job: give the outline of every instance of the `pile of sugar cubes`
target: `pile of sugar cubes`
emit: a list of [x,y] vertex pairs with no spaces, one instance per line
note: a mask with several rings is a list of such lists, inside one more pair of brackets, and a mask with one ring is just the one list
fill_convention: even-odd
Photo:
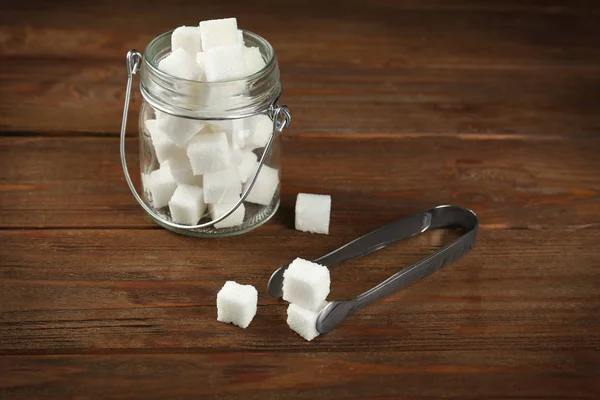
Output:
[[330,274],[328,268],[319,264],[299,258],[296,258],[288,267],[284,272],[283,289],[283,299],[290,302],[287,311],[287,322],[290,328],[304,338],[309,341],[315,338],[319,333],[316,329],[316,324],[317,318],[320,312],[327,304],[326,299],[330,291]]
[[[320,334],[315,327],[319,313],[327,304],[326,298],[330,290],[330,277],[329,270],[324,266],[297,257],[284,272],[283,289],[283,299],[290,302],[287,311],[287,322],[290,328],[309,342]],[[217,321],[233,324],[246,329],[256,314],[258,297],[256,288],[251,285],[241,285],[234,281],[227,281],[217,295]]]
[[[180,224],[197,225],[207,211],[213,220],[224,215],[238,202],[258,167],[258,158],[256,153],[266,146],[273,132],[273,121],[266,115],[258,115],[241,119],[203,121],[172,116],[157,111],[154,119],[145,120],[145,128],[150,137],[159,167],[143,177],[142,181],[146,192],[150,194],[152,206],[157,209],[168,206],[172,221]],[[245,46],[242,31],[238,30],[236,18],[201,21],[199,26],[185,26],[175,29],[172,35],[171,52],[159,62],[158,68],[168,74],[182,79],[211,82],[221,82],[244,78],[264,68],[266,64],[259,48]],[[266,206],[270,204],[279,186],[279,170],[274,168],[264,165],[246,202]],[[216,224],[216,228],[234,227],[243,223],[246,210],[243,203],[234,213]]]
[[[283,273],[283,299],[290,303],[287,310],[287,322],[290,328],[306,340],[310,341],[319,335],[315,325],[319,314],[328,303],[326,299],[330,291],[330,275],[327,267],[297,257]],[[245,328],[249,326],[257,311],[257,304],[258,298],[256,289],[250,285],[241,285],[233,281],[228,281],[217,295],[217,321],[229,323]],[[297,197],[296,206],[296,229],[310,232],[327,234],[329,230],[331,201],[331,196],[300,193]]]

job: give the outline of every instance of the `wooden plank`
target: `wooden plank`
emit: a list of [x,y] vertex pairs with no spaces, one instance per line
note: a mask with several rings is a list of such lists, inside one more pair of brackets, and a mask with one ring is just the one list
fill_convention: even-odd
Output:
[[600,373],[598,353],[590,351],[558,351],[547,349],[535,352],[485,351],[433,351],[333,353],[325,352],[295,353],[228,353],[152,355],[36,356],[17,356],[0,358],[0,370],[4,379],[0,383],[0,395],[4,398],[45,398],[49,399],[84,398],[196,399],[206,397],[224,399],[305,399],[324,398],[365,399],[500,398],[523,399],[527,398],[594,399],[600,387],[594,377]]
[[[359,63],[337,67],[333,64],[305,65],[294,62],[282,65],[283,99],[292,111],[294,121],[287,134],[306,132],[346,134],[375,133],[434,135],[462,134],[466,133],[582,137],[597,136],[600,126],[594,105],[600,102],[600,69],[502,69],[496,70],[391,66],[381,69]],[[115,136],[120,129],[126,77],[122,60],[106,62],[94,60],[58,60],[39,58],[7,58],[0,65],[0,129],[9,132],[27,131],[37,134],[82,135],[90,133]],[[135,94],[127,132],[137,133],[138,113],[141,102],[138,79],[136,81]]]
[[[283,137],[282,212],[266,229],[284,230],[292,226],[295,197],[298,192],[328,193],[333,196],[333,229],[374,227],[438,204],[456,203],[473,208],[481,217],[483,226],[490,228],[546,228],[550,227],[595,228],[600,226],[599,180],[600,164],[600,140],[498,140],[447,138],[381,138],[366,136],[346,136],[337,139],[329,136],[294,135]],[[0,214],[0,227],[154,227],[127,188],[120,165],[117,138],[0,137],[0,187],[2,191]],[[136,138],[128,141],[131,170],[137,171]]]
[[208,4],[182,0],[165,8],[159,0],[115,3],[108,7],[86,2],[74,2],[64,7],[56,7],[53,3],[35,2],[36,7],[14,5],[3,12],[0,21],[0,55],[65,57],[103,59],[120,59],[130,47],[142,49],[152,38],[163,32],[181,25],[196,25],[199,20],[235,15],[243,28],[259,33],[273,43],[283,63],[315,66],[321,64],[345,65],[347,61],[386,68],[395,65],[476,65],[480,67],[494,65],[598,65],[600,58],[596,50],[598,29],[596,22],[599,12],[597,5],[584,2],[573,3],[565,1],[541,4],[537,2],[482,5],[474,1],[441,6],[439,1],[420,3],[416,1],[404,4],[388,1],[367,2],[363,1],[345,1],[343,13],[337,5],[312,2],[288,2],[284,8],[275,0],[263,1],[260,5],[239,1],[233,4]]
[[[476,350],[597,349],[600,343],[600,297],[597,289],[600,284],[600,230],[482,230],[475,250],[464,259],[404,291],[375,304],[348,319],[335,331],[308,344],[289,330],[286,324],[286,303],[269,297],[266,291],[267,282],[273,270],[298,256],[313,259],[353,239],[356,232],[335,233],[329,236],[310,235],[288,230],[261,229],[250,234],[234,238],[210,241],[176,235],[163,230],[0,230],[1,255],[0,278],[0,354],[31,352],[141,351],[154,349],[189,350],[303,351],[307,349],[336,352],[365,351]],[[333,269],[331,299],[350,298],[374,286],[404,266],[416,261],[451,239],[451,235],[428,234]],[[215,295],[225,281],[231,279],[256,286],[259,292],[258,315],[247,330],[216,322]]]

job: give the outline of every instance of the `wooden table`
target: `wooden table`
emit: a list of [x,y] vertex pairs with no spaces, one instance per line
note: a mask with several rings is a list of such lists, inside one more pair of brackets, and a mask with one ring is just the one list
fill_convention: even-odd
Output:
[[[281,399],[435,399],[597,399],[600,388],[600,11],[593,1],[345,1],[338,4],[264,0],[257,4],[187,1],[144,0],[112,2],[10,2],[0,12],[0,150],[0,398]],[[276,218],[254,232],[230,239],[202,240],[172,234],[152,223],[128,192],[119,163],[118,138],[125,86],[124,55],[129,48],[142,49],[155,35],[180,25],[233,14],[243,27],[268,38],[277,51],[284,87],[284,101],[293,112],[293,124],[284,136],[282,204]],[[472,207],[482,219],[478,245],[467,258],[353,316],[332,333],[306,343],[286,326],[286,305],[267,296],[266,285],[272,270],[298,256],[315,258],[381,225],[444,202]],[[428,234],[332,270],[332,299],[351,298],[448,241],[446,234]],[[215,294],[228,278],[255,285],[259,292],[258,315],[247,330],[216,322]],[[293,230],[293,206],[298,192],[327,193],[333,196],[331,235],[311,235]],[[136,169],[136,120],[141,98],[137,92],[129,127],[130,163]]]

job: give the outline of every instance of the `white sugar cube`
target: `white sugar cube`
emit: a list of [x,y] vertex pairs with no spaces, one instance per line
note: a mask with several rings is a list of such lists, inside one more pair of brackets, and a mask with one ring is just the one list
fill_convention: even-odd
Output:
[[283,289],[283,299],[308,310],[315,311],[322,305],[330,291],[330,274],[328,269],[322,265],[298,258],[297,257],[288,267],[284,272]]
[[308,194],[300,193],[297,197],[295,209],[295,226],[296,230],[307,232],[323,234],[328,234],[329,232],[331,205],[331,196],[327,195]]
[[249,118],[248,121],[249,128],[252,132],[252,143],[259,147],[265,147],[269,139],[273,132],[273,122],[268,115],[260,114]]
[[319,308],[315,311],[305,309],[293,303],[290,303],[287,310],[287,323],[292,330],[308,341],[310,341],[321,334],[316,330],[316,321],[321,310],[329,303],[323,302]]
[[244,44],[245,42],[243,32],[242,30],[238,29],[237,33],[238,35],[238,43]]
[[206,81],[205,64],[204,58],[205,54],[206,53],[201,51],[201,52],[196,53],[196,61],[201,71],[199,78],[200,81]]
[[182,49],[192,56],[202,51],[201,34],[201,29],[197,26],[181,26],[174,30],[171,37],[171,51],[174,51],[178,49]]
[[168,136],[170,140],[180,147],[184,147],[195,135],[203,130],[207,124],[202,121],[168,115],[157,120],[157,127]]
[[158,121],[154,119],[152,120],[146,120],[145,125],[147,130],[150,135],[153,146],[159,163],[164,163],[167,159],[179,157],[181,153],[182,149],[177,146],[158,126]]
[[234,80],[244,78],[246,74],[243,49],[243,45],[239,44],[214,48],[205,52],[204,58],[206,79],[209,82],[220,82]]
[[191,140],[187,147],[187,154],[191,164],[192,170],[195,175],[200,175],[209,172],[217,171],[226,169],[232,165],[232,157],[230,148],[228,142],[227,135],[223,132],[218,133],[205,133],[198,135]]
[[206,207],[203,198],[203,192],[202,188],[198,186],[182,184],[178,186],[168,204],[172,219],[175,223],[190,225],[196,225],[204,214]]
[[232,281],[227,281],[217,295],[217,320],[220,322],[231,323],[242,328],[247,328],[256,314],[257,309],[258,293],[255,287],[251,285],[242,285]]
[[149,174],[148,181],[149,188],[152,196],[152,203],[155,208],[159,208],[167,206],[170,199],[177,188],[177,184],[173,177],[168,165],[169,164],[162,164],[160,168]]
[[201,176],[197,176],[193,174],[189,160],[184,150],[179,148],[179,154],[175,157],[169,159],[165,161],[168,165],[172,175],[176,182],[180,184],[196,185],[201,186],[202,178]]
[[[279,170],[263,165],[260,171],[257,179],[249,195],[246,197],[246,201],[257,204],[264,205],[269,205],[271,202],[279,186]],[[252,180],[247,180],[243,189],[245,191]]]
[[250,128],[250,118],[243,118],[241,119],[236,119],[232,121],[232,135],[233,139],[240,148],[244,147],[251,142],[252,138],[252,132]]
[[251,75],[256,73],[263,69],[267,65],[263,58],[258,47],[250,47],[244,46],[244,57],[246,72],[247,75]]
[[178,78],[189,80],[198,80],[202,72],[195,59],[195,58],[182,48],[178,49],[173,51],[159,62],[158,67],[161,71]]
[[206,203],[210,204],[225,203],[231,203],[236,201],[239,199],[242,187],[241,181],[236,167],[234,166],[224,170],[211,172],[206,172],[203,176],[204,199]]
[[233,139],[229,134],[228,136],[228,140],[230,144],[232,153],[232,161],[234,165],[239,166],[243,160],[243,156],[244,154],[242,150]]
[[[226,228],[240,225],[244,222],[245,210],[244,204],[241,204],[234,212],[223,220],[213,225],[216,228]],[[209,204],[208,206],[212,221],[222,216],[237,204],[238,197],[235,202],[229,203],[213,204]]]
[[243,151],[242,159],[241,163],[237,166],[239,175],[242,183],[247,183],[248,179],[252,177],[255,172],[258,165],[258,157],[253,152],[249,151]]
[[211,128],[213,132],[222,132],[231,133],[231,132],[233,128],[233,120],[230,119],[218,120],[215,119],[210,121]]
[[219,47],[227,46],[242,43],[240,40],[240,35],[237,26],[237,20],[234,18],[227,18],[223,19],[219,19],[203,21],[199,23],[202,45],[204,51]]

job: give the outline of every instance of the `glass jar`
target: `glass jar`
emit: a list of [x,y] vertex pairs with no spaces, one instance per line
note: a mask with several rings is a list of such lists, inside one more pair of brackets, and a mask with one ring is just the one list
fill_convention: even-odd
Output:
[[[280,74],[274,50],[268,42],[254,33],[243,31],[244,45],[258,48],[266,64],[261,70],[240,80],[219,82],[192,81],[169,75],[158,69],[159,61],[171,53],[171,31],[156,37],[146,48],[143,56],[134,49],[127,54],[128,77],[121,134],[121,160],[127,182],[135,198],[156,223],[174,232],[201,237],[217,237],[230,236],[247,232],[263,224],[273,216],[279,205],[281,132],[292,120],[287,107],[277,105],[281,92]],[[139,120],[139,147],[142,195],[138,194],[128,172],[125,148],[126,123],[133,76],[141,70],[140,88],[143,98]]]

